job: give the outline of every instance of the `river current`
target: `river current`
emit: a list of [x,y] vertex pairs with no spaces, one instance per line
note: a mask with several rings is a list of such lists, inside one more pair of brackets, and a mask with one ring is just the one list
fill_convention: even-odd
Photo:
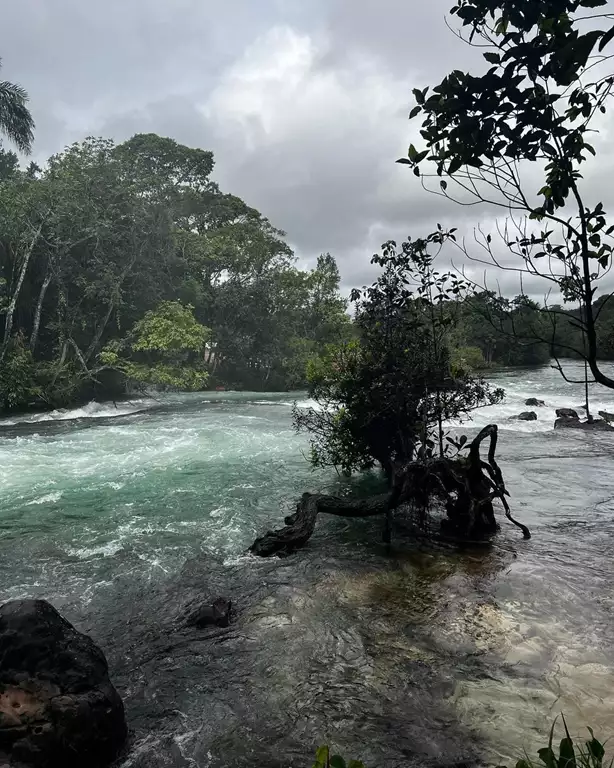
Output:
[[[502,529],[491,549],[474,551],[434,548],[396,531],[390,554],[383,548],[379,520],[321,519],[308,548],[286,559],[259,560],[244,553],[256,536],[279,524],[304,490],[359,491],[377,478],[350,483],[327,471],[311,472],[305,457],[308,441],[291,430],[292,394],[198,393],[112,404],[96,403],[72,410],[0,421],[0,600],[36,595],[48,599],[80,630],[91,634],[107,655],[112,679],[124,699],[131,735],[121,768],[303,768],[319,744],[329,743],[372,768],[427,765],[449,766],[480,759],[497,765],[543,745],[552,719],[562,711],[575,733],[590,724],[602,737],[612,736],[614,718],[614,438],[612,434],[553,429],[555,407],[580,405],[584,388],[567,384],[556,371],[546,368],[498,373],[492,378],[508,392],[504,404],[479,411],[462,429],[471,436],[486,423],[499,423],[499,462],[507,481],[514,515],[533,530],[528,542],[502,517]],[[229,629],[199,630],[185,625],[190,608],[219,596],[232,598],[235,613]],[[530,396],[546,401],[536,422],[513,421]],[[614,411],[614,392],[592,386],[592,408]],[[569,372],[580,377],[578,364],[568,363]]]

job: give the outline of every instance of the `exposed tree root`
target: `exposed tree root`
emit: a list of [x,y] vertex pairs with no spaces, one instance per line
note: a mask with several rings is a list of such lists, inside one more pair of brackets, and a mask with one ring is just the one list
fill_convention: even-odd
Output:
[[[512,517],[506,497],[508,495],[499,466],[496,461],[497,425],[489,425],[482,430],[471,443],[467,457],[452,459],[444,457],[412,462],[396,470],[391,492],[366,499],[345,499],[326,495],[305,493],[298,504],[296,513],[285,518],[285,528],[267,533],[252,544],[250,551],[260,556],[286,555],[305,546],[314,530],[318,514],[323,513],[346,517],[367,517],[385,514],[386,522],[383,540],[390,541],[392,511],[405,504],[418,511],[422,522],[426,520],[433,501],[445,503],[447,518],[440,522],[446,537],[464,541],[484,541],[498,530],[493,501],[498,498],[502,503],[507,518],[522,530],[524,538],[530,538],[529,529]],[[488,437],[490,441],[487,460],[482,460],[480,453],[481,445]]]

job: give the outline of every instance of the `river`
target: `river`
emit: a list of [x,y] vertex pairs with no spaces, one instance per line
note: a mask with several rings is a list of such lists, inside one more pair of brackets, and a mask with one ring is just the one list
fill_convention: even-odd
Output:
[[[259,560],[244,553],[255,537],[279,523],[303,490],[348,491],[349,484],[327,471],[312,472],[304,457],[308,441],[291,430],[292,395],[205,393],[88,406],[70,411],[0,421],[0,600],[36,595],[48,599],[79,629],[92,635],[109,659],[111,677],[125,701],[131,736],[121,768],[300,768],[308,765],[316,745],[329,742],[371,768],[429,765],[450,766],[479,759],[497,764],[543,745],[552,719],[562,710],[574,732],[590,723],[603,737],[612,735],[614,704],[614,436],[553,429],[554,408],[582,403],[582,387],[569,385],[549,367],[527,371],[501,372],[492,378],[508,392],[504,404],[479,411],[465,429],[470,436],[486,423],[500,424],[499,461],[510,489],[513,514],[533,530],[528,542],[504,519],[495,545],[487,551],[437,549],[396,534],[390,555],[381,544],[381,521],[321,520],[308,548],[287,559]],[[231,597],[236,612],[230,628],[204,631],[186,627],[184,617],[191,606],[221,595]],[[512,421],[529,396],[547,401],[536,422]],[[614,411],[614,392],[593,386],[594,407]]]

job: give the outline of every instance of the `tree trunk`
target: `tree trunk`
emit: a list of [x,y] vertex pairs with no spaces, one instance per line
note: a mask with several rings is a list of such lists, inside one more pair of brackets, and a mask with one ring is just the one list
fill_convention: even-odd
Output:
[[52,275],[48,265],[47,272],[40,291],[36,309],[32,333],[30,340],[30,349],[32,353],[34,353],[37,345],[42,313],[43,304],[46,292],[52,280]]
[[16,287],[8,307],[6,315],[3,344],[0,353],[0,364],[5,356],[10,338],[13,324],[13,318],[18,299],[25,277],[32,253],[40,235],[43,227],[43,222],[41,222],[34,234],[25,254]]

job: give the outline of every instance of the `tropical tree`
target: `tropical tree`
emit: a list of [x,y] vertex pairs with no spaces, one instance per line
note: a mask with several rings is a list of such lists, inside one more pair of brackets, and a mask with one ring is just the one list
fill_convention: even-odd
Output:
[[[476,75],[456,69],[434,88],[414,89],[416,104],[409,117],[422,117],[421,134],[427,148],[409,147],[408,156],[398,161],[410,165],[428,189],[466,205],[480,203],[502,208],[510,216],[506,224],[498,228],[504,246],[514,254],[515,263],[505,265],[491,235],[478,230],[478,241],[486,254],[478,257],[466,250],[471,259],[541,279],[579,310],[574,320],[583,342],[569,350],[584,360],[595,381],[614,389],[614,380],[599,364],[598,316],[601,308],[594,303],[602,280],[611,267],[613,226],[608,226],[603,202],[594,201],[582,178],[583,163],[597,151],[590,141],[607,111],[614,84],[606,51],[614,36],[614,26],[601,26],[610,17],[604,0],[459,0],[450,12],[460,21],[459,37],[482,51],[488,70]],[[568,322],[569,314],[545,303],[548,331],[537,339],[555,346],[557,320]]]
[[[180,145],[171,139],[145,133],[119,145],[107,139],[89,138],[50,158],[44,170],[33,165],[21,172],[14,153],[0,153],[0,362],[15,374],[0,378],[0,399],[11,408],[27,407],[32,402],[58,406],[79,398],[121,394],[127,386],[146,384],[190,389],[214,384],[278,390],[304,386],[307,361],[329,342],[344,339],[352,326],[339,292],[339,273],[331,256],[311,271],[299,270],[282,232],[238,197],[222,192],[211,179],[213,153]],[[187,306],[195,327],[207,329],[203,349],[185,348],[186,356],[173,357],[169,350],[147,350],[133,341],[140,323],[164,316],[179,328],[186,319]],[[184,366],[189,377],[178,375]],[[11,376],[20,385],[11,388]]]
[[[6,81],[0,81],[0,132],[21,151],[26,154],[30,153],[34,135],[34,121],[27,106],[29,98],[27,92],[19,85]],[[2,65],[0,58],[0,70]]]

